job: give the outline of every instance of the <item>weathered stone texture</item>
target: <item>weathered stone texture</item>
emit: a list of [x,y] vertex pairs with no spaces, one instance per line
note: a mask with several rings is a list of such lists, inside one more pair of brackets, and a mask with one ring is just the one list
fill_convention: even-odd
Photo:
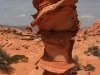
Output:
[[44,54],[37,64],[37,66],[38,66],[48,71],[53,73],[62,74],[66,72],[68,70],[73,66],[74,66],[72,56],[72,50],[74,42],[74,41],[70,39],[73,37],[74,37],[79,29],[80,23],[77,17],[78,16],[76,8],[78,7],[75,4],[79,1],[77,0],[33,0],[32,2],[34,7],[37,9],[37,13],[34,15],[32,15],[34,19],[35,20],[31,22],[31,26],[33,26],[37,25],[39,28],[39,29],[38,33],[40,34],[43,41],[45,47]]

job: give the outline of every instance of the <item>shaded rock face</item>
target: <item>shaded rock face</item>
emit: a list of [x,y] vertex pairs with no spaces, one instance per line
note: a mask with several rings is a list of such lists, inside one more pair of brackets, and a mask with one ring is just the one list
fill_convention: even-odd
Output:
[[55,73],[55,75],[59,75],[60,74],[64,75],[65,72],[70,70],[69,69],[73,66],[74,66],[72,56],[72,52],[74,41],[70,39],[73,37],[74,37],[79,29],[80,22],[79,21],[77,17],[78,16],[76,8],[78,7],[75,4],[79,1],[77,0],[33,0],[32,2],[34,7],[37,9],[37,13],[34,15],[32,15],[34,19],[35,20],[31,22],[31,26],[33,26],[37,25],[39,28],[38,34],[40,34],[45,46],[44,54],[37,64],[37,66],[38,66],[44,69],[49,72]]

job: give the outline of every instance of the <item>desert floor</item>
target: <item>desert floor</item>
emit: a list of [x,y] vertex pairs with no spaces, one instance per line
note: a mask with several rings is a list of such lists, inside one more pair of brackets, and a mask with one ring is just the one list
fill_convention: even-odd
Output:
[[[40,59],[43,54],[44,48],[43,41],[42,43],[41,38],[37,38],[33,40],[23,40],[21,39],[26,38],[26,36],[24,37],[10,33],[10,34],[3,33],[5,34],[0,34],[0,44],[3,45],[2,48],[4,50],[9,54],[12,56],[17,54],[20,55],[24,55],[28,57],[29,58],[28,62],[21,62],[14,64],[11,65],[14,69],[11,74],[8,74],[0,72],[0,75],[29,75],[32,70],[33,70],[35,66],[34,64]],[[99,58],[95,56],[89,55],[88,57],[85,53],[84,55],[84,50],[85,52],[88,48],[89,47],[93,46],[94,45],[99,47],[100,49],[100,36],[87,36],[87,38],[85,41],[81,36],[81,40],[79,41],[78,42],[76,38],[75,43],[73,49],[73,58],[76,54],[79,58],[79,63],[83,64],[81,65],[92,64],[96,68],[94,72],[90,72],[90,75],[100,75],[100,71],[99,73],[100,67],[100,58]],[[82,70],[78,72],[78,75],[88,75],[89,72],[87,71]],[[24,47],[27,46],[27,48]],[[99,42],[96,41],[98,40]]]

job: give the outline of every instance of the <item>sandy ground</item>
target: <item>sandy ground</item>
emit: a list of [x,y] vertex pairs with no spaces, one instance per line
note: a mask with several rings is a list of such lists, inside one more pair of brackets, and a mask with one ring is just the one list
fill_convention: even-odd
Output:
[[[36,39],[34,40],[21,40],[22,37],[18,36],[19,37],[15,38],[16,35],[10,34],[3,34],[5,35],[0,35],[0,42],[6,46],[3,46],[2,49],[6,51],[6,52],[12,56],[18,54],[19,55],[23,55],[27,56],[29,60],[27,61],[29,62],[20,62],[16,64],[14,64],[10,65],[14,68],[14,70],[11,74],[7,74],[0,72],[0,75],[28,75],[32,70],[35,66],[34,64],[40,59],[43,54],[44,47],[42,41]],[[23,45],[28,46],[28,49],[24,48]],[[19,50],[16,50],[16,48],[18,48],[19,46]],[[8,43],[6,43],[7,41],[5,40],[8,40]],[[11,44],[10,46],[8,45]]]
[[[0,44],[6,44],[1,48],[4,50],[9,54],[11,55],[11,56],[16,54],[23,55],[27,56],[29,59],[30,60],[26,63],[24,62],[20,62],[16,64],[14,64],[10,65],[14,68],[14,71],[10,74],[8,74],[0,72],[0,75],[29,75],[30,72],[34,69],[35,65],[34,65],[39,59],[43,55],[44,47],[43,43],[38,38],[34,40],[21,40],[22,36],[17,36],[16,38],[16,35],[12,34],[0,34]],[[100,47],[100,43],[99,43],[95,41],[100,39],[100,37],[98,36],[90,36],[86,39],[88,40],[77,41],[75,42],[73,50],[73,58],[75,55],[79,56],[79,61],[82,65],[91,64],[96,68],[94,72],[90,72],[90,75],[100,75],[100,71],[99,73],[100,67],[100,59],[97,57],[92,56],[88,56],[84,54],[84,51],[86,51],[88,47],[95,45],[98,45],[96,46]],[[88,72],[89,71],[86,71],[82,70],[78,72],[78,75],[89,75]],[[26,46],[28,46],[27,50],[25,47],[24,48],[23,45]],[[19,50],[16,50],[16,48],[19,48]]]

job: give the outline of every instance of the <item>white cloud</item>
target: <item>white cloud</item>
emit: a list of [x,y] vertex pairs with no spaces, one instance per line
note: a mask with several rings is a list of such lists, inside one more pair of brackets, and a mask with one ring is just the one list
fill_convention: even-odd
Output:
[[24,14],[22,14],[20,15],[14,17],[26,17],[26,15]]
[[[0,0],[0,24],[4,24],[11,25],[11,24],[16,25],[25,25],[30,23],[33,19],[31,16],[31,14],[35,14],[36,12],[37,11],[33,8],[32,1],[33,0]],[[9,21],[9,20],[13,20],[14,21]]]
[[85,15],[81,16],[81,18],[85,18],[90,19],[88,18],[93,19],[94,17],[95,16],[88,15]]
[[4,15],[4,17],[7,17],[7,15]]
[[89,22],[94,20],[96,18],[94,16],[88,15],[82,15],[84,16],[80,16],[79,19],[83,22],[84,21],[88,21]]

